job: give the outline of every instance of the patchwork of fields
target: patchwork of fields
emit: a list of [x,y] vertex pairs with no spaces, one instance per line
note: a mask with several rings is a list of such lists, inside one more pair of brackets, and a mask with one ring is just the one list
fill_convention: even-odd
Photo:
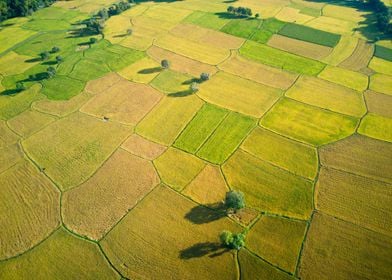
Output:
[[[206,0],[138,1],[128,10],[107,20],[101,36],[85,36],[78,33],[84,22],[99,10],[112,4],[114,0],[62,0],[27,17],[10,19],[0,23],[0,279],[312,279],[390,279],[392,272],[392,42],[371,26],[372,12],[358,2],[310,0]],[[220,206],[228,190],[239,190],[245,194],[246,207],[235,214],[226,214]],[[246,246],[239,251],[221,247],[218,236],[224,230],[246,233]],[[228,5],[249,7],[258,17],[245,18],[226,13]],[[50,79],[45,77],[48,67],[54,67],[56,74]],[[160,66],[163,59],[170,61],[169,70]],[[209,73],[209,80],[201,81],[200,73]],[[41,60],[43,52],[48,52],[47,59]]]

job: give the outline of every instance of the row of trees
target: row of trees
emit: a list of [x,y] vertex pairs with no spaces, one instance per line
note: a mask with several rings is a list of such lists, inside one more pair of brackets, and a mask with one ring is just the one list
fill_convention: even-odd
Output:
[[42,8],[49,6],[57,0],[0,0],[0,22],[13,17],[26,16],[31,15],[35,11]]
[[388,33],[392,33],[391,14],[391,8],[387,7],[383,1],[379,0],[368,0],[368,3],[372,9],[373,10],[375,11],[375,16],[376,14],[378,28],[383,32],[387,34]]
[[[231,14],[233,14],[237,16],[246,17],[251,17],[253,14],[251,9],[246,7],[238,7],[230,6],[227,8],[227,12]],[[259,16],[259,14],[256,14],[255,17],[258,18]]]

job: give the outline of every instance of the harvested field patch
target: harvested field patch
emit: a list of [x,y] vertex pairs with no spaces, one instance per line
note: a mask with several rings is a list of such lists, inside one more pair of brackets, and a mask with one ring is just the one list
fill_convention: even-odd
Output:
[[142,136],[148,139],[164,145],[171,145],[187,124],[191,120],[198,110],[202,107],[203,103],[197,96],[192,95],[180,98],[170,97],[163,98],[157,106],[140,122],[136,128],[136,132]]
[[110,73],[99,79],[93,80],[88,82],[85,88],[85,90],[93,94],[98,94],[107,90],[122,79],[121,78],[117,73]]
[[287,37],[276,34],[272,36],[268,42],[269,46],[289,52],[298,55],[316,60],[320,60],[330,54],[333,48],[316,44]]
[[341,63],[352,55],[358,43],[358,39],[354,37],[347,35],[342,35],[338,43],[334,48],[331,54],[322,60],[325,63],[335,66],[339,65]]
[[39,279],[68,279],[72,278],[95,279],[119,279],[118,275],[110,266],[96,244],[76,237],[72,235],[65,230],[61,228],[41,244],[32,250],[21,256],[1,263],[0,266],[0,273],[4,279],[26,279],[33,275]]
[[148,49],[148,48],[152,46],[153,42],[154,39],[150,37],[146,36],[143,36],[134,35],[127,37],[120,41],[118,44],[125,47],[135,49],[140,51],[144,51]]
[[317,173],[318,163],[317,152],[315,148],[303,144],[289,139],[259,127],[256,127],[246,139],[242,145],[241,148],[257,157],[270,163],[276,165],[297,175],[310,179],[314,179]]
[[73,97],[79,94],[83,90],[85,83],[79,80],[75,79],[65,76],[57,76],[51,79],[43,81],[42,94],[46,95],[49,99],[54,100],[68,100]]
[[3,216],[9,218],[0,220],[0,226],[2,229],[0,232],[0,259],[6,259],[22,253],[39,243],[49,235],[60,223],[60,212],[59,205],[60,194],[52,184],[33,166],[27,162],[23,161],[9,169],[0,175],[0,183],[2,194],[2,199],[0,205],[0,209]]
[[74,231],[82,235],[98,240],[106,233],[135,205],[155,186],[160,182],[159,178],[151,162],[130,154],[126,151],[118,149],[88,181],[78,187],[64,193],[62,199],[62,210],[64,223]]
[[169,32],[173,34],[173,35],[197,42],[206,44],[214,47],[230,49],[237,49],[243,44],[245,40],[237,37],[213,30],[197,26],[190,24],[179,24]]
[[156,78],[150,83],[151,86],[160,91],[166,94],[173,95],[178,95],[190,93],[189,86],[195,78],[186,74],[185,74],[167,69],[160,72]]
[[126,67],[119,71],[118,70],[118,74],[127,79],[135,82],[142,83],[148,83],[156,77],[161,71],[161,66],[156,62],[150,58],[146,57]]
[[343,86],[351,88],[358,91],[363,91],[367,89],[368,85],[368,78],[366,75],[339,67],[328,66],[317,76],[323,79]]
[[160,47],[190,58],[209,64],[214,65],[218,64],[224,60],[230,55],[230,51],[226,49],[208,46],[188,40],[170,35],[165,35],[165,36],[158,38],[155,43],[156,46]]
[[384,59],[390,61],[392,61],[392,49],[390,48],[385,47],[380,45],[376,45],[375,47],[375,51],[374,55],[379,58]]
[[261,121],[260,124],[265,127],[273,131],[287,136],[297,140],[317,146],[329,143],[346,137],[354,133],[357,123],[357,119],[332,112],[323,110],[288,99],[283,99],[273,107]]
[[328,5],[330,4],[323,6],[323,15],[330,17],[336,18],[356,23],[367,20],[366,19],[366,15],[367,16],[372,12],[368,11],[364,12],[365,11],[361,11],[361,8],[350,7],[346,7],[342,5]]
[[366,103],[368,108],[368,111],[371,113],[390,118],[392,118],[392,96],[376,93],[378,92],[370,91],[366,91],[365,94]]
[[341,63],[340,62],[339,66],[355,71],[358,71],[366,67],[371,59],[373,55],[374,51],[374,45],[368,43],[364,40],[359,40],[357,45],[354,51],[350,57],[349,57]]
[[255,117],[261,117],[276,101],[281,95],[281,91],[234,75],[222,72],[220,72],[215,75],[207,82],[200,85],[200,89],[197,94],[206,101],[226,108],[235,111]]
[[162,61],[164,59],[168,59],[171,63],[170,67],[172,70],[184,73],[187,73],[196,77],[200,75],[200,73],[207,72],[205,73],[213,74],[217,72],[217,68],[213,66],[206,64],[200,62],[183,56],[177,54],[155,46],[153,46],[147,50],[147,54],[154,59],[157,63]]
[[19,147],[18,144],[14,144],[4,147],[0,148],[0,173],[4,172],[6,170],[14,165],[23,159],[23,153]]
[[63,117],[72,113],[76,111],[85,103],[92,97],[88,92],[83,92],[75,96],[68,100],[40,100],[33,103],[32,108],[38,111],[60,117]]
[[314,19],[314,17],[303,13],[298,9],[297,9],[290,7],[283,7],[275,16],[277,19],[282,21],[289,22],[305,23],[313,19]]
[[30,156],[41,168],[45,168],[45,173],[55,181],[63,191],[80,184],[91,176],[96,170],[110,155],[130,133],[128,128],[112,122],[104,122],[81,113],[75,113],[53,123],[42,130],[22,142],[25,149]]
[[392,196],[392,185],[331,168],[326,167],[322,167],[316,187],[315,203],[317,209],[332,216],[342,219],[383,234],[390,236],[392,231],[392,207],[390,203]]
[[[237,279],[237,272],[234,253],[227,251],[219,245],[217,236],[224,229],[239,231],[239,227],[228,219],[223,217],[218,213],[198,205],[185,198],[166,187],[159,187],[150,194],[127,215],[101,242],[101,246],[113,263],[126,277],[146,279],[150,278],[159,279],[218,279],[232,280]],[[150,260],[155,260],[152,266]]]
[[294,277],[281,271],[259,258],[253,255],[246,249],[243,249],[238,252],[239,257],[239,261],[241,268],[241,279],[246,280],[261,280],[265,279],[284,280],[291,280],[295,279]]
[[305,103],[348,115],[358,117],[362,117],[366,112],[366,107],[363,96],[360,92],[326,81],[317,78],[302,76],[297,81],[286,93],[286,96]]
[[207,28],[218,30],[220,29],[230,21],[229,19],[226,19],[216,14],[199,11],[196,11],[183,20],[184,23],[189,23],[193,24]]
[[163,182],[167,184],[177,190],[181,190],[191,182],[202,170],[205,166],[204,162],[198,158],[194,156],[174,148],[170,148],[153,162],[154,163]]
[[205,142],[216,129],[228,114],[228,111],[218,107],[206,103],[198,112],[196,115],[182,132],[174,144],[174,146],[183,150],[191,153],[195,153]]
[[308,26],[314,29],[316,29],[332,33],[341,34],[350,34],[350,36],[355,29],[357,25],[356,23],[342,20],[330,17],[322,16],[320,16],[306,23],[306,26]]
[[159,92],[149,86],[137,83],[126,81],[120,81],[104,92],[91,98],[86,104],[82,106],[81,111],[90,114],[99,118],[103,118],[106,117],[124,124],[131,125],[135,125],[158,103],[162,96]]
[[8,120],[16,116],[22,112],[28,109],[34,101],[43,99],[45,96],[40,93],[41,87],[38,83],[28,89],[18,93],[14,95],[0,95],[0,119]]
[[71,29],[72,25],[68,22],[63,20],[52,19],[48,20],[44,19],[45,20],[34,19],[32,19],[22,25],[22,28],[28,30],[32,30],[40,32],[44,31],[65,30]]
[[66,9],[58,7],[51,6],[44,9],[37,10],[32,16],[33,19],[45,19],[49,20],[54,19],[59,19],[59,18],[63,20],[69,21],[84,15],[85,16],[87,17],[87,15],[71,9]]
[[254,81],[260,83],[276,88],[282,89],[286,89],[290,87],[295,81],[297,79],[297,75],[293,74],[271,67],[245,59],[238,55],[234,55],[230,58],[218,66],[218,67],[228,73],[243,77]]
[[392,260],[392,246],[391,239],[386,236],[322,214],[316,213],[312,221],[307,237],[303,251],[300,265],[299,276],[303,279],[349,279],[354,275],[360,279],[372,278],[375,279],[387,279],[391,274]]
[[240,37],[242,38],[249,39],[259,27],[261,25],[261,21],[253,19],[233,19],[222,28],[219,30],[222,32],[230,34],[234,36]]
[[392,76],[381,74],[375,74],[370,77],[370,83],[369,88],[372,90],[382,93],[390,95],[392,95]]
[[56,119],[52,116],[35,111],[28,110],[11,119],[8,122],[9,127],[15,132],[25,138],[30,135],[38,131],[55,120]]
[[251,229],[247,237],[247,248],[269,262],[289,272],[294,273],[299,255],[302,243],[304,239],[306,228],[306,222],[284,218],[271,216],[262,216]]
[[377,57],[373,57],[370,62],[369,64],[369,68],[379,73],[388,75],[392,76],[392,62],[387,60],[381,59]]
[[32,59],[32,57],[21,55],[18,54],[12,51],[8,53],[0,58],[0,74],[7,75],[13,75],[22,73],[30,68],[36,64],[36,62],[30,63],[25,61]]
[[16,143],[19,139],[19,137],[7,127],[6,122],[0,120],[0,148],[7,147],[8,145]]
[[176,23],[149,17],[147,17],[143,15],[144,16],[139,16],[132,18],[132,24],[134,25],[132,29],[134,30],[136,35],[140,35],[159,36],[171,29],[176,25]]
[[257,42],[248,41],[240,48],[240,54],[252,60],[278,68],[296,73],[304,74],[309,75],[317,75],[323,69],[325,65],[318,61],[313,60],[292,54],[264,45],[256,43]]
[[316,29],[306,26],[293,23],[290,23],[285,25],[281,30],[280,28],[279,34],[285,36],[304,41],[329,47],[333,47],[337,45],[340,39],[340,35]]
[[184,194],[190,197],[195,201],[201,204],[208,205],[212,205],[221,203],[225,198],[226,193],[228,190],[223,176],[219,168],[215,166],[210,165],[206,165],[205,167],[192,181],[182,192]]
[[385,141],[392,142],[392,118],[381,116],[374,114],[367,114],[362,120],[360,125],[358,129],[358,133],[374,138]]
[[121,147],[129,152],[138,156],[149,160],[153,160],[160,156],[166,149],[166,147],[162,145],[152,142],[136,134],[132,134],[122,145]]
[[198,156],[209,161],[213,163],[220,164],[224,162],[236,149],[245,138],[247,135],[256,124],[255,119],[240,114],[231,111],[214,132],[202,146],[197,153]]
[[309,181],[294,175],[261,160],[239,149],[234,154],[222,167],[223,172],[228,183],[231,188],[244,192],[248,205],[262,211],[288,216],[301,219],[308,219],[312,211],[312,183]]
[[120,15],[109,17],[105,22],[105,26],[104,30],[105,38],[111,42],[112,43],[117,43],[123,38],[127,36],[127,31],[128,29],[132,29],[132,21],[127,17],[120,14]]
[[392,148],[390,144],[383,141],[378,140],[359,135],[356,135],[321,148],[319,151],[320,160],[322,165],[326,166],[378,180],[390,183],[392,183],[392,166],[391,162],[392,154]]
[[143,15],[144,16],[150,17],[155,19],[162,20],[170,22],[177,23],[181,21],[193,12],[193,11],[185,9],[181,9],[177,7],[175,8],[170,6],[160,5],[154,5],[149,8]]

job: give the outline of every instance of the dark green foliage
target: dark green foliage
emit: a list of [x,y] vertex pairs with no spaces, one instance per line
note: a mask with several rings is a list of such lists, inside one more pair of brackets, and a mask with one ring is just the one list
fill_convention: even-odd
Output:
[[161,61],[161,64],[162,68],[168,69],[170,66],[170,62],[167,60],[165,59]]
[[49,6],[57,0],[0,0],[0,22],[8,18],[31,15],[35,10]]
[[119,1],[121,2],[116,3],[109,7],[109,8],[108,12],[109,16],[117,15],[130,8],[131,6],[129,2],[123,1]]
[[89,39],[89,43],[91,44],[95,44],[97,42],[97,38],[92,37],[92,38]]
[[19,91],[21,91],[25,89],[25,87],[23,83],[21,82],[17,82],[16,85],[16,89]]
[[234,209],[235,211],[241,209],[245,207],[245,200],[244,195],[241,191],[237,191],[233,190],[226,193],[225,204],[225,206],[229,209]]
[[56,46],[55,46],[51,49],[51,53],[56,53],[60,51],[60,48]]
[[208,73],[203,72],[202,74],[201,72],[200,79],[202,82],[206,81],[210,79],[210,74]]
[[220,235],[220,240],[223,246],[233,249],[239,250],[243,247],[245,246],[245,234],[241,233],[233,233],[229,231],[223,231]]
[[56,56],[56,61],[59,65],[62,61],[63,63],[63,57],[61,56]]
[[105,20],[109,18],[108,10],[105,8],[104,8],[100,10],[97,14],[99,17]]
[[53,78],[56,74],[56,69],[53,67],[48,67],[47,72],[47,76],[49,79]]
[[287,23],[279,32],[279,34],[289,37],[309,42],[326,46],[331,47],[336,46],[340,39],[341,35],[336,34],[320,30],[305,26],[292,23]]
[[392,33],[391,14],[390,8],[387,7],[383,1],[379,0],[367,0],[368,4],[375,12],[375,13],[377,20],[377,25],[380,30],[381,31],[387,34]]
[[392,49],[387,48],[382,46],[376,45],[375,50],[375,56],[389,61],[392,61]]
[[257,12],[255,15],[255,18],[259,18],[260,16],[259,12],[258,14]]
[[249,17],[252,16],[252,12],[250,8],[244,7],[237,7],[229,6],[226,11],[237,16],[245,17]]
[[102,19],[92,18],[86,22],[86,27],[84,31],[82,31],[86,34],[92,34],[96,35],[98,34],[102,34],[105,25],[105,21]]
[[48,60],[49,58],[49,52],[45,51],[45,52],[40,53],[40,57],[42,61]]

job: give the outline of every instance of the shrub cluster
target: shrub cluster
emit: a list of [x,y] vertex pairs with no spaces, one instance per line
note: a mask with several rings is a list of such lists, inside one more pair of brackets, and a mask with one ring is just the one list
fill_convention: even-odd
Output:
[[57,0],[0,0],[0,22],[9,18],[32,15],[31,14],[35,11],[42,8],[49,6]]
[[252,14],[253,14],[251,9],[246,7],[236,7],[230,6],[227,8],[227,12],[233,14],[237,16],[248,17],[252,16]]
[[245,234],[241,233],[233,233],[229,231],[225,230],[226,231],[222,231],[219,237],[222,244],[222,245],[231,249],[234,249],[239,250],[243,247],[245,246]]

